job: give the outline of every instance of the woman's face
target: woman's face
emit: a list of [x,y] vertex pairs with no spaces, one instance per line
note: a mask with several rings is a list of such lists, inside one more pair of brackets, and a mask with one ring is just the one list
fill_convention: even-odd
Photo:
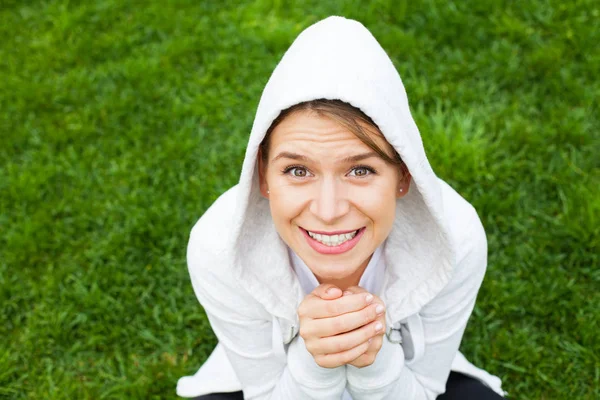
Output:
[[[264,163],[259,155],[260,192],[269,200],[272,217],[278,233],[287,245],[302,259],[321,282],[338,282],[350,279],[356,285],[374,251],[390,233],[395,216],[396,199],[407,193],[411,177],[406,173],[403,180],[398,166],[389,164],[350,131],[332,119],[320,116],[310,111],[300,111],[287,116],[273,131],[271,135],[268,162]],[[392,157],[393,151],[380,133],[361,123],[381,147]]]

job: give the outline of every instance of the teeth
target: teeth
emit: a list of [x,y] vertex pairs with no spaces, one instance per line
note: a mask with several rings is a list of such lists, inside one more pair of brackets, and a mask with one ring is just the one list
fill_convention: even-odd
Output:
[[338,246],[347,241],[355,237],[357,232],[357,231],[352,232],[344,234],[334,235],[326,235],[318,234],[307,231],[310,236],[321,243],[326,245],[330,247]]

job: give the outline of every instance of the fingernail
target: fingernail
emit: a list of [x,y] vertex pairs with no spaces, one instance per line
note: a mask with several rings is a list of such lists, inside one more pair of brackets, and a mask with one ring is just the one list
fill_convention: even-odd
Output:
[[333,288],[329,288],[326,292],[328,293],[326,294],[333,295],[338,289],[339,291],[339,289],[332,287]]
[[365,297],[366,303],[368,304],[373,300],[373,296],[371,294],[367,294]]
[[377,332],[378,332],[382,330],[383,326],[379,321],[375,326],[376,333]]
[[344,291],[343,294],[344,296],[351,295],[352,295],[352,292],[348,291]]
[[368,340],[369,345],[372,341],[372,338],[371,338],[369,339]]
[[376,308],[376,312],[378,315],[383,313],[384,312],[384,308],[380,303]]

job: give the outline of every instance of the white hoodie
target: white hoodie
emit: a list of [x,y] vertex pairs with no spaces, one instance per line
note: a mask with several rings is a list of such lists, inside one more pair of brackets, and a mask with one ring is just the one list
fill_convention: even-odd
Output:
[[[193,227],[188,247],[188,264],[194,290],[220,343],[196,375],[179,379],[177,392],[181,397],[192,397],[207,393],[243,390],[245,399],[340,399],[347,389],[353,399],[434,399],[443,392],[451,369],[476,377],[503,396],[500,379],[470,364],[458,350],[463,334],[486,270],[487,248],[485,232],[474,208],[433,172],[425,154],[419,131],[410,113],[407,96],[401,78],[386,53],[367,29],[358,22],[340,17],[329,17],[304,30],[287,51],[273,73],[262,94],[250,136],[239,183],[220,197]],[[350,366],[328,369],[319,367],[307,351],[298,332],[299,326],[296,311],[304,295],[290,262],[287,249],[274,227],[267,200],[260,195],[257,168],[258,147],[270,125],[282,110],[298,103],[320,98],[340,99],[360,109],[372,119],[406,164],[412,176],[409,192],[397,202],[396,218],[384,250],[385,272],[381,297],[386,305],[387,335],[373,365],[360,369]]]

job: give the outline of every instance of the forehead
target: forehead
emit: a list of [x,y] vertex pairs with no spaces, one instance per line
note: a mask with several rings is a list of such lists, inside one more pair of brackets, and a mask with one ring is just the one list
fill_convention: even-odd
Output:
[[[321,115],[309,110],[302,110],[289,115],[274,128],[270,141],[272,150],[287,148],[300,149],[311,152],[325,151],[329,154],[334,153],[344,153],[363,150],[370,150],[370,147],[359,138],[348,128],[341,123],[329,116]],[[388,143],[380,132],[374,127],[362,121],[357,121],[368,136],[389,155],[393,154],[392,146]]]

